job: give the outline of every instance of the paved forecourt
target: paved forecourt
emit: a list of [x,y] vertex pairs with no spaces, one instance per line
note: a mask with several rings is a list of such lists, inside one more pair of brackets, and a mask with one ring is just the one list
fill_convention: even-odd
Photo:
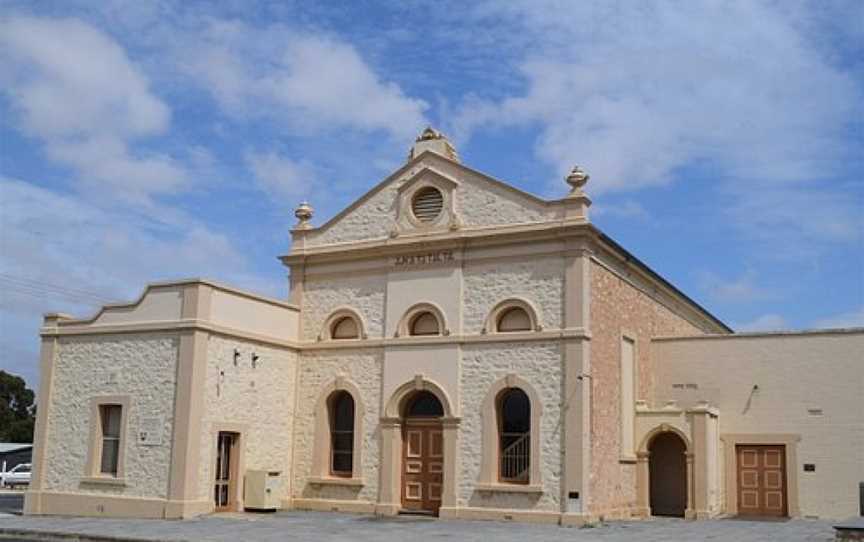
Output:
[[23,538],[37,534],[77,534],[91,540],[198,541],[297,541],[316,540],[322,542],[350,541],[355,542],[395,542],[450,539],[468,542],[494,542],[597,541],[610,542],[638,540],[642,542],[712,541],[759,542],[777,540],[785,542],[824,541],[833,540],[834,532],[831,522],[822,520],[793,520],[778,522],[747,521],[730,519],[697,521],[670,519],[608,523],[594,528],[570,528],[551,525],[473,521],[445,521],[409,516],[381,519],[375,517],[321,512],[292,512],[270,514],[227,514],[213,515],[191,520],[139,520],[121,519],[0,516],[0,539]]

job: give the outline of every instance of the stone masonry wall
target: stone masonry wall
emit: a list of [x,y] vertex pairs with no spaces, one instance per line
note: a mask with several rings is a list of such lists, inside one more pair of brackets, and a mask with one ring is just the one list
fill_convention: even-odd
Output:
[[424,161],[380,189],[328,228],[319,232],[313,232],[307,238],[307,246],[316,246],[364,240],[386,239],[394,225],[397,212],[397,194],[399,187],[411,179],[426,165],[461,183],[455,194],[456,211],[465,226],[485,226],[539,222],[555,218],[555,211],[514,191],[505,188],[436,157],[427,157]]
[[[283,472],[281,495],[285,495],[291,470],[291,459],[293,451],[292,430],[294,414],[297,371],[297,354],[293,350],[266,346],[258,343],[227,337],[210,335],[207,348],[207,366],[203,417],[201,427],[201,451],[199,467],[199,499],[212,500],[215,459],[216,436],[213,424],[224,423],[245,424],[245,431],[241,438],[245,454],[245,469],[277,470]],[[256,367],[252,367],[251,355],[254,351],[259,357]],[[237,364],[233,363],[235,347],[240,353]]]
[[[301,356],[298,413],[295,430],[296,449],[294,459],[294,493],[296,497],[376,502],[378,497],[380,432],[379,427],[381,396],[382,352],[376,349],[364,349],[352,350],[338,349],[306,352]],[[355,397],[355,401],[362,404],[364,410],[363,425],[362,477],[365,484],[361,487],[308,485],[307,480],[312,475],[312,465],[315,422],[315,408],[325,387],[333,383],[340,374],[359,389],[362,397]]]
[[635,464],[620,463],[620,342],[623,333],[635,340],[635,353],[637,388],[636,399],[649,399],[653,396],[654,374],[650,356],[650,339],[655,336],[694,335],[703,333],[700,329],[674,313],[597,262],[593,262],[591,269],[591,305],[590,309],[592,382],[592,434],[591,511],[595,513],[610,513],[635,505]]
[[563,258],[557,257],[544,257],[529,261],[511,262],[498,262],[466,265],[463,271],[464,287],[463,329],[466,334],[480,334],[485,321],[493,308],[501,301],[515,297],[522,297],[532,303],[537,310],[539,319],[546,330],[561,328],[563,310],[564,266]]
[[[528,343],[502,343],[486,345],[467,345],[463,347],[461,383],[463,405],[460,432],[461,445],[459,455],[460,464],[458,497],[461,506],[559,511],[560,498],[561,433],[560,428],[560,405],[562,365],[559,343]],[[542,494],[496,493],[475,491],[483,458],[481,407],[492,384],[512,373],[531,384],[543,401],[540,428],[541,458],[530,458],[541,461]]]
[[337,279],[310,280],[305,283],[304,288],[303,308],[301,314],[303,340],[315,341],[322,329],[323,324],[333,311],[340,306],[348,306],[360,313],[365,320],[367,327],[366,331],[369,338],[382,338],[384,331],[384,311],[386,284],[386,277],[378,275],[359,275],[355,276],[341,276]]
[[[89,493],[105,493],[139,497],[166,498],[168,489],[177,361],[179,341],[177,335],[159,334],[120,335],[61,338],[54,366],[54,382],[48,419],[48,445],[46,451],[45,491]],[[122,441],[125,451],[125,486],[109,486],[81,484],[80,479],[85,476],[91,421],[91,398],[106,395],[130,395],[127,429]],[[142,417],[159,417],[164,421],[161,446],[144,446],[137,444],[138,421]]]

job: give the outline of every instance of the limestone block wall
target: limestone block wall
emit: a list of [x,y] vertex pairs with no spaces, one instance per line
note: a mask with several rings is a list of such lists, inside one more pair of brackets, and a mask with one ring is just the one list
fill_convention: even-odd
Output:
[[367,326],[366,332],[369,338],[379,338],[383,337],[386,284],[386,276],[361,274],[359,275],[344,275],[334,278],[315,280],[307,280],[304,284],[303,308],[301,314],[303,340],[315,341],[318,336],[327,317],[337,308],[343,306],[352,307],[363,316]]
[[538,257],[528,261],[511,262],[467,263],[463,269],[464,285],[463,329],[465,334],[476,334],[480,333],[489,314],[499,302],[514,297],[521,297],[532,303],[538,311],[539,318],[545,330],[561,328],[563,311],[564,265],[563,257]]
[[[44,491],[124,495],[139,497],[166,498],[168,489],[177,361],[179,338],[173,334],[139,334],[72,337],[61,338],[54,363],[54,380],[48,417],[48,434]],[[80,483],[85,474],[91,419],[91,398],[106,395],[130,395],[127,429],[123,442],[125,449],[125,486],[106,486]],[[157,446],[142,446],[137,443],[138,420],[143,417],[157,417],[163,420],[162,444]]]
[[635,504],[635,464],[620,462],[620,344],[623,333],[634,340],[637,388],[636,400],[649,398],[653,389],[653,370],[650,353],[650,339],[656,336],[679,335],[694,335],[703,333],[698,327],[679,316],[595,260],[591,262],[591,303],[590,310],[592,381],[592,443],[591,512],[627,515],[626,509]]
[[[555,342],[474,344],[463,346],[461,379],[462,397],[462,420],[460,428],[460,464],[458,497],[460,506],[495,508],[528,509],[559,512],[560,502],[561,447],[560,410],[562,378],[562,358],[559,344]],[[540,428],[542,494],[531,494],[475,491],[479,479],[482,459],[482,429],[481,406],[493,383],[509,375],[514,374],[530,383],[543,401]]]
[[[204,406],[201,427],[201,454],[199,459],[198,494],[200,499],[210,501],[212,497],[215,462],[216,434],[214,424],[244,424],[245,430],[241,438],[244,448],[246,470],[253,469],[277,470],[283,472],[281,495],[286,495],[290,487],[291,458],[293,451],[292,431],[294,415],[297,374],[297,353],[292,350],[219,335],[210,335],[207,348],[207,364]],[[251,356],[253,352],[259,356],[256,366],[252,367]],[[237,364],[233,361],[235,348],[240,352]]]
[[[655,340],[651,346],[657,369],[656,400],[676,399],[684,408],[704,399],[719,408],[719,434],[800,434],[797,446],[797,465],[787,465],[787,477],[797,479],[799,505],[802,516],[841,518],[856,515],[858,510],[858,483],[864,481],[864,403],[861,398],[864,387],[864,329],[848,331],[735,335]],[[720,454],[721,482],[725,481],[724,471],[735,472],[736,464],[725,464]],[[803,472],[804,463],[815,464],[815,472]],[[730,490],[724,486],[723,495]]]
[[393,227],[396,215],[397,195],[399,187],[419,173],[426,165],[461,184],[455,191],[455,206],[464,227],[472,227],[539,222],[555,219],[558,210],[484,178],[436,156],[427,156],[414,167],[393,179],[350,210],[335,223],[322,230],[310,232],[306,237],[308,246],[317,246],[363,240],[386,239]]
[[[376,502],[378,497],[379,465],[381,383],[383,352],[379,349],[336,349],[336,350],[305,351],[300,358],[298,409],[294,435],[295,444],[294,465],[294,497],[313,498]],[[361,401],[364,409],[363,427],[362,474],[364,485],[360,487],[352,486],[313,485],[306,482],[312,474],[312,467],[314,448],[315,408],[325,388],[336,380],[340,375],[359,389],[361,396],[354,401]]]

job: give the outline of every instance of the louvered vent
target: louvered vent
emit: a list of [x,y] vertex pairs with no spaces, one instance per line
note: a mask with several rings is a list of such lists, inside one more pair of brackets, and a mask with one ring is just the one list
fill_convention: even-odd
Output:
[[427,187],[418,191],[413,200],[412,205],[412,210],[416,218],[423,222],[431,222],[437,218],[441,212],[443,204],[443,197],[440,191],[431,187]]

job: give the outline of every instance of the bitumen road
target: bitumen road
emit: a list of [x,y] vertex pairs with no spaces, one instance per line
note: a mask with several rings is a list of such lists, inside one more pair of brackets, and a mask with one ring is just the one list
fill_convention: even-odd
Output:
[[16,490],[14,491],[0,491],[0,514],[20,514],[23,508],[24,494],[22,490]]

